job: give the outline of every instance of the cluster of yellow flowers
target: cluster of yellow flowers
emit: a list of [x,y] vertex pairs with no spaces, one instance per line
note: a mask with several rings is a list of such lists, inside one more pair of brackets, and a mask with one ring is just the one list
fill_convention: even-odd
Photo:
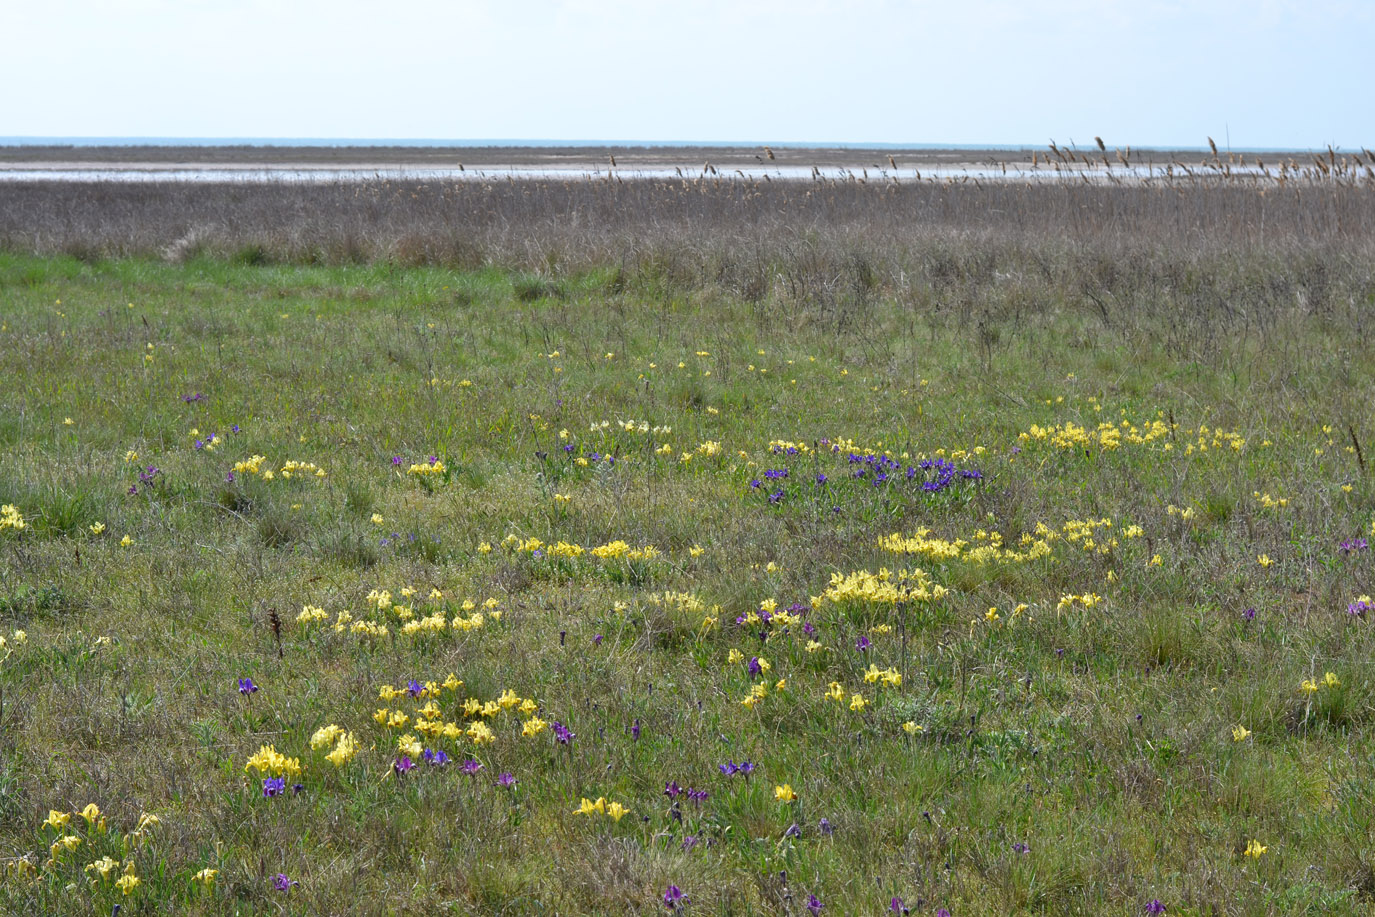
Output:
[[333,749],[326,755],[326,759],[337,767],[341,767],[355,757],[359,748],[355,735],[334,724],[330,724],[316,731],[310,742],[312,748],[317,750],[333,745]]
[[1022,442],[1046,442],[1058,449],[1073,450],[1088,448],[1098,448],[1104,451],[1115,451],[1123,445],[1147,445],[1170,434],[1172,428],[1160,419],[1154,419],[1140,428],[1125,419],[1116,424],[1104,421],[1092,429],[1078,425],[1071,421],[1047,427],[1032,424],[1027,431],[1018,435]]
[[233,471],[237,474],[250,474],[255,475],[260,474],[262,463],[266,461],[266,457],[260,454],[256,454],[245,460],[237,462],[233,465]]
[[[262,480],[269,481],[276,477],[271,468],[262,468],[267,459],[262,455],[256,454],[247,459],[233,464],[233,471],[237,474],[259,475]],[[294,476],[323,478],[327,475],[324,470],[313,463],[288,460],[279,469],[280,475],[287,480]]]
[[1253,496],[1264,508],[1268,509],[1283,508],[1287,507],[1289,502],[1287,498],[1277,498],[1268,493],[1262,493],[1258,491],[1254,491]]
[[[751,709],[769,695],[769,684],[764,680],[751,687],[749,694],[741,701],[741,705]],[[786,679],[780,679],[773,684],[774,692],[782,692],[786,687]],[[769,668],[768,664],[761,658],[760,663],[762,672],[767,672]]]
[[1341,686],[1341,682],[1334,672],[1326,672],[1321,682],[1313,678],[1305,679],[1300,683],[1300,691],[1307,695],[1311,695],[1315,693],[1322,687],[1333,689],[1337,688]]
[[[48,870],[56,868],[62,855],[77,849],[94,836],[107,834],[107,822],[96,803],[90,803],[77,812],[86,822],[86,838],[70,830],[72,813],[55,810],[50,811],[42,826],[59,832],[50,845],[50,857],[45,865]],[[107,881],[120,862],[106,855],[88,864],[83,870],[97,882]],[[125,849],[142,841],[151,829],[161,823],[155,815],[143,812],[134,830],[124,837]],[[140,884],[133,859],[124,860],[123,876],[113,884],[127,896]],[[12,863],[14,872],[25,875],[32,875],[37,871],[26,857]]]
[[306,604],[296,618],[297,623],[304,624],[327,619],[327,614],[323,608],[313,606]]
[[312,475],[317,478],[323,478],[327,475],[324,470],[313,463],[288,460],[282,467],[280,471],[283,478],[290,478],[294,475]]
[[274,745],[262,745],[258,752],[249,758],[245,766],[245,772],[255,769],[264,774],[270,774],[299,776],[302,772],[302,767],[298,758],[288,758],[277,752]]
[[871,684],[880,682],[890,687],[899,687],[902,682],[902,675],[895,669],[891,667],[885,670],[879,670],[876,664],[871,664],[864,674],[864,681]]
[[0,530],[11,529],[16,531],[23,530],[26,526],[25,520],[16,506],[11,504],[6,504],[0,507]]
[[661,555],[658,549],[652,545],[648,545],[638,548],[631,548],[628,543],[622,540],[617,540],[592,548],[590,553],[602,560],[625,559],[631,561],[655,559]]
[[[1104,422],[1091,429],[1071,422],[1045,427],[1034,424],[1018,436],[1022,442],[1046,442],[1058,449],[1071,450],[1096,447],[1105,451],[1115,451],[1125,445],[1138,446],[1151,444],[1168,437],[1172,439],[1178,426],[1165,423],[1158,413],[1157,418],[1138,426],[1127,419],[1114,423]],[[1211,429],[1202,424],[1195,433],[1196,440],[1185,445],[1185,454],[1205,453],[1212,449],[1230,448],[1233,452],[1240,452],[1246,444],[1246,439],[1235,430]],[[1172,451],[1175,443],[1168,441],[1161,444],[1162,451]]]
[[428,462],[411,464],[407,471],[407,475],[422,476],[443,475],[446,471],[446,467],[442,460],[437,460],[432,463]]
[[1070,610],[1077,604],[1087,609],[1094,608],[1102,602],[1104,598],[1095,593],[1089,592],[1081,595],[1063,594],[1057,604],[1057,614],[1063,611]]
[[582,797],[579,806],[572,814],[577,814],[589,816],[596,814],[604,815],[617,822],[631,810],[618,802],[609,802],[603,797],[598,797],[595,802]]
[[[536,537],[523,539],[513,534],[508,534],[502,542],[502,546],[512,551],[520,553],[532,553],[542,551],[550,557],[577,558],[589,553],[601,560],[625,559],[630,561],[651,560],[662,556],[660,551],[652,544],[633,549],[625,540],[616,540],[588,549],[576,544],[560,541],[549,544]],[[480,553],[488,553],[480,548]]]
[[[531,698],[523,698],[511,689],[505,689],[496,699],[484,701],[474,697],[465,697],[459,705],[463,716],[470,719],[466,729],[456,722],[443,720],[444,711],[436,702],[446,691],[455,697],[464,683],[451,673],[441,685],[431,681],[422,684],[414,683],[410,688],[398,689],[390,685],[379,687],[379,698],[385,701],[408,697],[426,702],[411,715],[400,709],[378,708],[372,718],[384,728],[398,730],[410,727],[414,732],[431,739],[442,737],[455,742],[465,736],[478,746],[496,742],[496,735],[483,720],[493,718],[504,712],[515,711],[528,717],[522,724],[522,735],[526,737],[538,736],[548,725],[535,715],[539,705]],[[408,734],[400,738],[398,747],[406,754],[419,754],[422,749],[414,735]]]
[[[113,884],[127,897],[141,883],[136,874],[136,866],[134,860],[130,859],[125,861],[122,875]],[[97,881],[108,881],[110,874],[121,864],[107,855],[85,867],[87,874],[94,873],[98,876]]]
[[1048,556],[1053,552],[1048,542],[1056,537],[1055,533],[1038,523],[1038,537],[1025,532],[1020,541],[1021,550],[1005,549],[1001,533],[981,530],[974,533],[972,542],[961,538],[950,541],[932,536],[930,528],[922,528],[909,537],[896,533],[878,538],[878,546],[883,550],[898,554],[924,556],[936,562],[962,560],[980,565],[994,563],[1022,563]]
[[849,600],[888,604],[912,601],[926,602],[940,600],[949,593],[943,585],[933,585],[928,573],[916,568],[894,572],[881,568],[877,574],[862,570],[848,574],[835,573],[822,597],[830,602],[840,602]]
[[1234,430],[1229,432],[1219,428],[1211,430],[1205,425],[1201,425],[1198,429],[1196,442],[1186,445],[1185,455],[1191,455],[1194,451],[1207,452],[1209,448],[1218,449],[1227,447],[1236,452],[1241,451],[1247,441]]

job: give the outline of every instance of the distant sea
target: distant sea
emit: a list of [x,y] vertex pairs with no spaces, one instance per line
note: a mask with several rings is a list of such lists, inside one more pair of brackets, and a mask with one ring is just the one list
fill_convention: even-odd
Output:
[[[1017,144],[997,143],[980,144],[913,142],[788,142],[736,140],[720,141],[691,141],[495,138],[461,139],[387,138],[141,137],[62,137],[0,136],[0,146],[168,146],[173,147],[218,146],[307,147],[441,147],[464,148],[502,147],[676,148],[700,147],[757,148],[766,145],[777,149],[950,150],[999,150],[1012,151],[1045,149],[1047,142]],[[1207,150],[1201,146],[1136,146],[1132,148],[1144,150],[1156,149],[1189,152]],[[1234,151],[1271,153],[1291,151],[1265,148]],[[1087,143],[1077,143],[1078,148],[1087,149],[1093,145],[1091,137]]]

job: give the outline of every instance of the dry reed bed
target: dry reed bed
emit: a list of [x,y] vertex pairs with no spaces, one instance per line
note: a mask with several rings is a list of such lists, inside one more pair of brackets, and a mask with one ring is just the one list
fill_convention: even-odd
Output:
[[885,295],[963,321],[1016,317],[1069,303],[1109,326],[1150,325],[1162,334],[1224,336],[1234,329],[1273,331],[1288,312],[1332,316],[1366,335],[1364,313],[1375,297],[1371,240],[1375,238],[1375,193],[1357,180],[1316,180],[1256,184],[1251,180],[1177,181],[1151,184],[770,182],[713,181],[451,182],[148,184],[35,183],[0,186],[0,248],[87,259],[127,255],[177,261],[205,254],[252,263],[383,263],[471,268],[492,265],[531,272],[530,296],[560,293],[559,277],[588,269],[613,269],[614,284],[654,290],[719,289],[752,302],[784,302],[837,325],[855,319],[867,302]]

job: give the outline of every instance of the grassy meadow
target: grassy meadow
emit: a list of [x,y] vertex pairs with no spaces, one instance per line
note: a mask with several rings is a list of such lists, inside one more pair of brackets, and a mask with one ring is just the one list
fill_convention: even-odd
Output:
[[[645,203],[657,191],[611,187],[417,190],[420,225],[399,225],[393,190],[335,188],[337,209],[305,207],[276,226],[222,217],[272,208],[241,189],[204,191],[222,210],[198,232],[148,219],[122,196],[141,192],[165,209],[192,189],[92,192],[11,190],[0,276],[0,912],[19,914],[559,913],[564,914],[1363,914],[1375,900],[1375,584],[1372,577],[1375,354],[1370,190],[1236,189],[728,189]],[[445,220],[445,208],[484,195],[491,206],[480,238]],[[595,211],[575,233],[559,215]]]

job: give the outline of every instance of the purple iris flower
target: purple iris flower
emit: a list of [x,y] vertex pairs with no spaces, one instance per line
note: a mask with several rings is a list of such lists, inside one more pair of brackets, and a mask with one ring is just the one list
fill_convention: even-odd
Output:
[[892,913],[905,915],[910,914],[910,909],[906,906],[904,901],[901,897],[895,896],[890,901],[889,909]]
[[251,678],[240,678],[238,681],[238,690],[243,695],[249,695],[260,690],[258,686],[254,684]]
[[662,896],[665,904],[670,910],[679,910],[683,904],[690,903],[690,899],[686,896],[678,886],[670,884]]
[[815,917],[821,913],[823,905],[819,898],[814,894],[810,894],[807,899],[806,906],[810,913]]
[[412,697],[419,697],[424,690],[423,686],[415,679],[408,680],[407,691]]
[[551,728],[557,741],[561,744],[566,745],[570,745],[576,734],[573,733],[559,721],[552,722]]
[[283,892],[289,892],[292,887],[299,886],[300,882],[289,879],[284,873],[277,873],[273,879],[273,883],[276,890]]
[[515,785],[518,782],[510,772],[503,772],[498,775],[496,783],[503,788],[509,788]]
[[747,668],[750,675],[757,676],[761,674],[762,670],[758,657],[751,657],[747,665]]
[[476,774],[485,766],[473,759],[466,759],[460,768],[462,772],[471,776]]
[[872,644],[870,640],[865,635],[861,635],[856,642],[856,649],[861,652],[863,652],[870,648]]
[[403,774],[413,769],[415,766],[414,762],[407,756],[404,755],[394,761],[394,771],[399,774]]
[[1153,915],[1165,914],[1166,908],[1159,899],[1152,899],[1145,907],[1146,913]]
[[263,779],[262,793],[265,798],[272,798],[284,794],[285,790],[285,779],[282,777],[273,778],[269,777]]

